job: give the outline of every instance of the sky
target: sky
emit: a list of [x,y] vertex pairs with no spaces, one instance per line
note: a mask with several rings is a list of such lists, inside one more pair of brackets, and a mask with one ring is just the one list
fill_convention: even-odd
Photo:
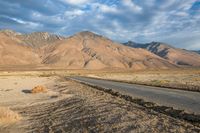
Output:
[[65,36],[69,36],[82,31],[90,31],[107,37],[118,42],[126,42],[130,40],[139,43],[145,43],[155,41],[164,42],[172,45],[176,47],[193,50],[200,50],[200,0],[0,0],[0,29],[11,29],[19,32],[26,33],[42,31],[45,31]]

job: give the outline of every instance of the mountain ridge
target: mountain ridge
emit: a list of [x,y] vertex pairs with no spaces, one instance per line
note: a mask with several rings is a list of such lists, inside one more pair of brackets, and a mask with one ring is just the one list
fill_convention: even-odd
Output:
[[18,32],[12,31],[14,30],[5,29],[4,30],[0,30],[0,32],[5,34],[10,37],[15,37],[21,40],[24,43],[21,45],[29,46],[35,48],[39,48],[50,43],[53,43],[59,40],[61,40],[65,38],[65,37],[58,35],[46,32],[35,32],[23,34]]
[[200,50],[193,50],[193,52],[200,54]]
[[[89,31],[85,31],[77,33],[69,37],[65,37],[59,36],[45,32],[35,32],[27,34],[22,34],[9,31],[0,32],[0,37],[3,37],[1,43],[0,41],[0,46],[4,46],[2,48],[0,47],[1,54],[0,58],[4,58],[6,52],[6,56],[11,58],[13,53],[14,49],[9,48],[9,46],[5,47],[5,44],[10,44],[14,45],[19,52],[14,54],[16,58],[8,62],[4,59],[0,64],[1,65],[8,64],[17,65],[32,64],[41,65],[46,67],[50,67],[70,69],[129,69],[133,70],[150,69],[167,69],[176,68],[180,67],[175,64],[176,63],[171,62],[166,59],[159,56],[143,48],[131,48],[133,47],[123,45],[101,35],[99,35]],[[21,55],[26,56],[21,58]],[[24,59],[26,62],[22,63]],[[28,54],[25,52],[29,51]]]
[[154,42],[143,44],[138,44],[133,42],[131,45],[131,41],[128,42],[130,43],[124,43],[124,45],[127,45],[131,47],[138,48],[142,48],[147,50],[167,60],[172,63],[177,64],[175,65],[186,66],[190,66],[199,67],[200,65],[200,55],[192,51],[182,49],[178,48],[176,48],[168,44],[167,44],[160,42]]
[[8,35],[4,33],[0,32],[0,65],[7,65],[5,66],[12,65],[27,65],[38,64],[40,63],[40,59],[37,53],[36,53],[29,47],[20,44],[24,43],[19,39],[12,35]]
[[[158,57],[145,50],[139,49],[129,48],[113,41],[100,35],[95,34],[91,32],[80,32],[54,45],[45,46],[44,51],[47,51],[47,56],[44,57],[44,64],[49,64],[53,65],[66,66],[70,68],[78,68],[76,69],[83,68],[90,69],[99,68],[97,69],[109,68],[136,69],[145,68],[149,66],[150,68],[154,68],[158,67],[159,68],[164,67],[162,68],[167,68],[167,66],[173,67],[175,66]],[[146,60],[152,58],[152,62],[150,64],[150,61],[146,61]],[[158,66],[154,65],[155,62],[159,62]],[[76,54],[76,58],[74,58],[75,53]]]

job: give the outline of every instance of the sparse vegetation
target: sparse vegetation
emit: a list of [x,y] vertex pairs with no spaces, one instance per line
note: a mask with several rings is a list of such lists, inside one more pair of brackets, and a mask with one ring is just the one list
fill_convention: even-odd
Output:
[[200,73],[199,75],[200,70],[198,69],[178,69],[174,70],[166,70],[148,71],[128,72],[109,73],[105,73],[99,74],[101,73],[95,74],[89,74],[85,76],[88,76],[96,78],[101,78],[109,80],[113,80],[131,83],[146,85],[161,87],[173,88],[178,89],[193,91],[200,91]]
[[5,125],[11,124],[16,122],[20,120],[21,118],[19,114],[13,111],[8,108],[4,107],[0,107],[0,126]]
[[[39,76],[42,72],[33,73],[34,76],[25,76],[22,72],[17,76],[3,76],[1,83],[0,89],[5,90],[9,88],[12,91],[1,91],[0,99],[0,103],[16,109],[20,115],[13,111],[8,108],[4,108],[4,111],[0,110],[0,121],[3,121],[3,124],[10,120],[12,124],[8,126],[0,125],[0,132],[11,131],[19,132],[18,129],[25,130],[21,132],[51,132],[60,132],[58,131],[68,132],[72,131],[82,132],[84,127],[90,132],[110,132],[118,130],[120,132],[134,131],[155,132],[174,132],[199,132],[199,126],[194,125],[199,118],[194,115],[189,116],[178,110],[174,110],[170,108],[156,106],[156,104],[139,99],[132,99],[131,97],[115,92],[110,89],[104,92],[100,90],[66,79],[65,76],[73,75],[75,76],[80,74],[84,76],[88,75],[101,74],[105,76],[109,75],[109,71],[91,71],[75,70],[73,71],[56,71],[57,76],[55,77],[54,73],[48,72],[53,74],[53,77]],[[172,81],[164,80],[158,81],[154,81],[163,84]],[[141,81],[141,77],[137,74],[136,80]],[[41,95],[34,95],[34,93],[46,93]],[[118,72],[119,75],[126,74],[123,72]],[[177,119],[169,117],[169,113]],[[21,120],[20,114],[25,119]],[[118,73],[110,73],[112,76]],[[128,74],[133,74],[133,72],[128,72]],[[35,87],[31,91],[31,87]],[[155,79],[151,78],[152,82]],[[49,74],[46,72],[42,74]],[[28,75],[28,72],[24,73]],[[23,92],[19,94],[18,92]],[[22,90],[27,89],[29,90]],[[28,93],[30,94],[23,94]]]
[[31,93],[35,94],[36,93],[46,93],[47,92],[47,88],[43,86],[38,86],[34,87],[31,91]]
[[[185,120],[195,125],[200,126],[200,115],[190,114],[183,111],[185,110],[179,110],[175,109],[172,107],[163,106],[157,105],[158,104],[152,102],[148,102],[142,99],[134,98],[130,96],[122,94],[118,92],[113,90],[114,89],[108,89],[85,83],[81,82],[81,83],[90,87],[92,87],[96,89],[110,94],[114,96],[119,97],[126,100],[137,104],[144,107],[155,111],[158,112],[171,116],[177,118]],[[157,82],[156,80],[155,82]]]

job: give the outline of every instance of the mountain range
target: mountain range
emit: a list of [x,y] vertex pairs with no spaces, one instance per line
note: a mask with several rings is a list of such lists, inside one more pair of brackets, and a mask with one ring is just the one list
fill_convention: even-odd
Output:
[[129,69],[133,70],[148,69],[164,69],[177,68],[181,66],[187,66],[200,67],[200,55],[193,52],[188,51],[175,48],[164,44],[152,43],[143,45],[141,44],[134,45],[130,42],[125,44],[121,44],[111,40],[103,36],[99,35],[93,33],[88,31],[80,32],[72,36],[68,37],[64,37],[57,35],[52,34],[45,32],[36,32],[28,34],[24,34],[15,32],[10,30],[0,30],[0,66],[39,66],[51,68],[74,69]]
[[173,47],[168,44],[163,43],[159,42],[154,42],[143,44],[141,44],[129,41],[129,42],[123,44],[125,45],[136,48],[142,48],[157,55],[162,58],[167,60],[171,63],[181,66],[190,66],[199,67],[200,65],[200,55],[196,52],[183,49]]
[[192,51],[197,53],[200,54],[200,50],[196,50],[198,51]]

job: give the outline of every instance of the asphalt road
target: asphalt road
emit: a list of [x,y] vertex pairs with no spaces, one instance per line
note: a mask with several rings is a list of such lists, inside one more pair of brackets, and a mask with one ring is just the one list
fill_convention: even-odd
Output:
[[174,107],[175,109],[179,109],[184,110],[191,113],[200,114],[200,93],[198,92],[185,91],[181,90],[164,88],[139,85],[126,83],[111,81],[106,80],[89,78],[85,77],[71,77],[71,79],[72,79],[101,87],[113,89],[114,90],[124,94],[129,95],[136,98],[141,98],[147,101],[156,103],[160,105],[164,105],[170,107]]

